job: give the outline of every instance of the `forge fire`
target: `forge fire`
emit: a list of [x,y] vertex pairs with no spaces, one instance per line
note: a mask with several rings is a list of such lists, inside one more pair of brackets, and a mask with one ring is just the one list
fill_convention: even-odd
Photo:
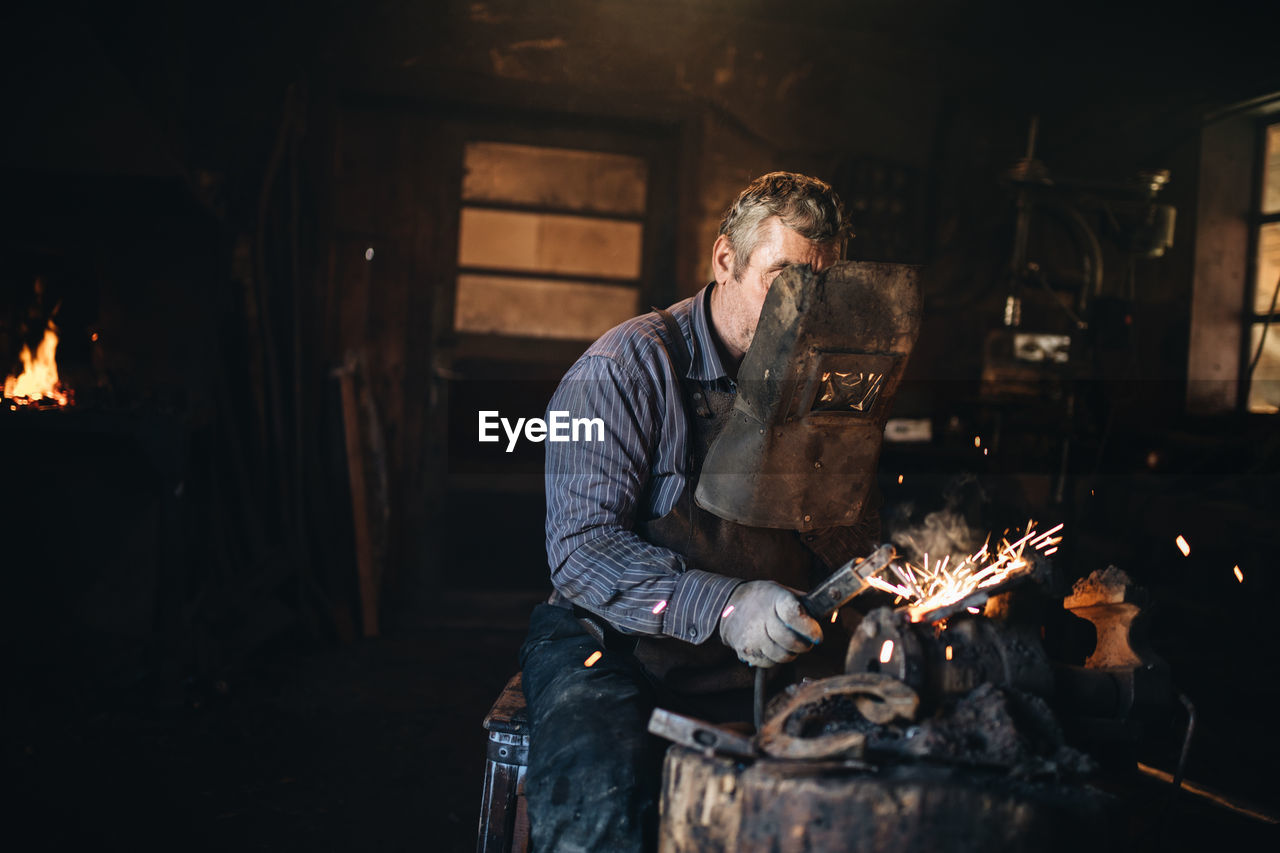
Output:
[[74,402],[73,390],[64,387],[59,378],[56,355],[59,340],[56,328],[50,320],[34,355],[25,343],[20,352],[21,371],[5,378],[3,389],[4,400],[14,411],[19,407],[66,407]]

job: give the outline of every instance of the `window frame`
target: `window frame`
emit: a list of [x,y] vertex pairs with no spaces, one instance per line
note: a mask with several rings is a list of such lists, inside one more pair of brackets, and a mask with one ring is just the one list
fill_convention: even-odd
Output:
[[[454,237],[456,241],[463,206],[518,212],[588,215],[580,211],[566,211],[538,205],[495,205],[465,201],[462,195],[461,172],[467,144],[475,142],[507,143],[626,155],[644,159],[647,169],[644,213],[637,217],[619,214],[591,213],[592,218],[634,222],[641,224],[641,267],[638,279],[612,282],[594,275],[588,283],[606,285],[611,283],[638,288],[637,314],[651,305],[667,305],[676,297],[676,252],[674,224],[678,217],[676,194],[681,127],[671,124],[525,114],[515,114],[503,117],[470,115],[455,122],[457,171]],[[453,357],[519,360],[567,367],[591,341],[506,335],[461,331],[454,328],[454,301],[458,275],[489,271],[457,264],[456,251],[448,272],[452,285],[439,294],[437,340],[452,350]],[[501,269],[501,275],[516,278],[522,273]],[[555,278],[571,282],[576,276],[556,274]]]
[[[1271,127],[1280,127],[1280,115],[1269,113],[1258,117],[1255,127],[1255,152],[1252,189],[1247,220],[1248,232],[1244,300],[1241,313],[1242,322],[1239,395],[1238,406],[1241,411],[1248,414],[1268,414],[1251,411],[1249,403],[1252,389],[1253,377],[1250,366],[1257,348],[1252,337],[1253,330],[1260,324],[1268,324],[1267,336],[1280,333],[1280,302],[1271,313],[1257,311],[1257,293],[1264,283],[1259,281],[1259,253],[1262,230],[1267,224],[1280,223],[1280,210],[1270,213],[1263,213],[1267,160],[1267,136]],[[1276,283],[1266,285],[1274,288]]]

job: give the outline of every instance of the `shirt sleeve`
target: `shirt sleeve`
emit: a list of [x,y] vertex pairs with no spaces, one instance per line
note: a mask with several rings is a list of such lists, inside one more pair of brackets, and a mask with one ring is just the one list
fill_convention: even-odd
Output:
[[607,356],[586,356],[574,365],[561,382],[548,407],[549,419],[561,411],[574,422],[596,418],[603,427],[591,426],[566,440],[546,442],[547,547],[553,585],[562,597],[602,617],[623,633],[673,637],[701,644],[716,631],[721,612],[740,579],[688,568],[682,554],[648,543],[633,531],[657,444],[662,438],[665,406],[660,386]]

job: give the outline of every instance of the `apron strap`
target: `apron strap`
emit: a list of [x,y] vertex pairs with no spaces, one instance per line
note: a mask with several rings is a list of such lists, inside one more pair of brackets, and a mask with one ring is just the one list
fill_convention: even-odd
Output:
[[712,418],[713,414],[700,383],[687,376],[692,363],[692,357],[678,323],[669,310],[655,307],[652,309],[662,318],[668,334],[668,353],[672,358],[674,367],[683,389],[686,408],[701,418]]

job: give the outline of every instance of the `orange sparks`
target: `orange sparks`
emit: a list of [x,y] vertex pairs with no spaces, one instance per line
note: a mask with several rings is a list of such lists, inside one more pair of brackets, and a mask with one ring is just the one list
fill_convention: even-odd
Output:
[[1008,528],[998,543],[992,543],[989,537],[979,550],[951,565],[949,554],[931,564],[926,553],[920,566],[904,562],[889,565],[899,583],[875,579],[869,581],[872,586],[907,599],[911,621],[920,622],[931,612],[957,604],[980,589],[994,587],[1027,570],[1030,564],[1022,555],[1028,543],[1038,550],[1052,545],[1054,551],[1063,537],[1054,535],[1064,527],[1061,523],[1042,533],[1036,530],[1034,521],[1028,521],[1025,534],[1011,543]]
[[1244,580],[1242,571],[1238,565],[1234,565],[1233,572],[1238,582],[1243,583],[1243,579]]
[[974,436],[974,447],[977,448],[981,447],[981,436]]
[[591,667],[601,659],[604,654],[598,650],[592,653],[584,662],[584,667]]
[[1191,551],[1190,546],[1186,539],[1182,535],[1178,535],[1175,542],[1180,551],[1183,553],[1184,557],[1189,556]]
[[667,600],[663,600],[656,603],[652,609],[652,613],[656,615],[662,613],[666,608],[668,603]]
[[837,622],[839,613],[838,610],[834,612],[833,611],[830,621],[833,625]]
[[949,661],[953,659],[953,647],[949,644],[945,649],[945,659]]
[[885,640],[882,645],[879,659],[882,664],[888,663],[892,659],[894,648],[894,640]]
[[904,476],[900,474],[897,479],[898,484],[902,484],[904,480]]

